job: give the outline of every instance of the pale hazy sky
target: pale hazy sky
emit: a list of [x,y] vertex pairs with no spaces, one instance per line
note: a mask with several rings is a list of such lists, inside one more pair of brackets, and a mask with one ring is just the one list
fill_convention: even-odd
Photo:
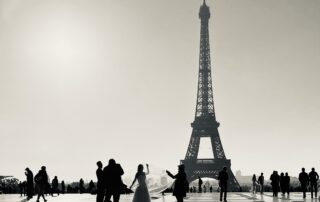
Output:
[[[47,166],[50,175],[58,175],[60,179],[77,180],[81,177],[95,180],[95,161],[100,160],[105,162],[112,157],[122,164],[125,170],[135,170],[137,164],[147,162],[162,168],[176,170],[176,166],[185,155],[192,130],[190,124],[194,118],[197,84],[200,25],[198,13],[202,0],[30,0],[0,0],[0,174],[12,174],[22,179],[25,166],[29,166],[35,172],[43,165]],[[320,0],[206,0],[211,9],[210,36],[215,106],[217,119],[221,124],[219,130],[227,157],[231,158],[233,171],[240,169],[244,175],[264,171],[267,175],[274,169],[296,175],[302,166],[320,168],[319,154],[320,150],[320,96],[319,92],[320,82]],[[209,148],[205,146],[200,152],[203,157],[208,157]]]

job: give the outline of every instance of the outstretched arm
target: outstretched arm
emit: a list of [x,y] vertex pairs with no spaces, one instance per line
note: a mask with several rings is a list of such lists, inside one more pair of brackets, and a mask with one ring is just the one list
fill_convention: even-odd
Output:
[[174,175],[167,170],[166,169],[166,173],[172,178],[176,178]]

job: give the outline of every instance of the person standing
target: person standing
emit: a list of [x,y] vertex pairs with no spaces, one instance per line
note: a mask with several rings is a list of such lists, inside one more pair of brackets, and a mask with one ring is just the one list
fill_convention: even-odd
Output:
[[286,171],[283,181],[284,179],[284,188],[285,188],[284,192],[287,193],[287,194],[289,198],[290,190],[290,177]]
[[96,171],[97,181],[97,193],[96,202],[103,202],[105,193],[104,185],[103,180],[104,176],[103,175],[103,169],[102,171],[103,165],[101,161],[99,161],[96,163],[98,167]]
[[260,186],[260,194],[263,194],[264,190],[264,177],[262,172],[258,179],[258,183]]
[[303,198],[306,198],[307,187],[309,182],[309,177],[307,173],[305,172],[305,168],[302,168],[302,172],[299,175],[299,179],[301,186],[303,194]]
[[218,177],[220,189],[220,201],[222,201],[222,198],[224,194],[224,202],[227,202],[227,186],[229,178],[227,171],[227,167],[224,167],[222,171],[220,171]]
[[255,173],[252,178],[252,193],[255,194],[256,194],[256,189],[257,181]]
[[270,177],[272,188],[273,193],[273,197],[278,197],[279,186],[280,176],[279,176],[277,171],[273,171],[273,173]]
[[122,182],[121,176],[125,173],[124,172],[120,164],[117,164],[115,160],[110,158],[108,166],[105,167],[103,171],[104,177],[104,183],[106,186],[106,192],[105,201],[108,202],[109,202],[112,196],[113,196],[113,202],[119,202],[121,192],[124,186]]
[[202,193],[202,186],[203,182],[201,178],[200,177],[199,175],[198,178],[198,192],[201,193]]
[[167,169],[166,172],[171,178],[175,179],[174,185],[175,183],[175,185],[173,189],[173,195],[176,197],[177,201],[178,202],[183,202],[183,198],[186,197],[186,194],[189,184],[187,180],[187,176],[185,172],[185,168],[184,165],[179,165],[178,168],[178,173],[175,175],[174,175],[170,172]]
[[85,190],[84,185],[84,180],[81,178],[79,182],[79,190],[80,194],[84,193]]
[[52,181],[52,197],[54,193],[57,193],[58,196],[60,192],[58,186],[59,186],[59,182],[57,177],[56,175]]
[[41,196],[45,202],[48,201],[45,198],[44,194],[46,189],[46,187],[48,183],[48,176],[46,171],[46,167],[44,166],[42,166],[40,171],[39,171],[35,177],[35,181],[38,188],[38,193],[37,202],[39,202],[40,198]]
[[285,191],[286,191],[285,187],[284,178],[284,174],[285,173],[281,172],[280,177],[280,190],[281,190],[283,197],[285,195]]
[[319,176],[317,172],[315,172],[315,168],[312,168],[311,172],[309,174],[309,178],[311,189],[311,198],[313,198],[313,192],[315,192],[315,198],[317,198],[317,181],[319,180]]
[[25,173],[27,180],[27,200],[29,200],[33,197],[34,191],[34,182],[33,175],[32,171],[28,168],[25,169]]
[[135,191],[133,199],[133,202],[151,202],[151,201],[147,185],[146,180],[146,175],[150,174],[149,173],[149,167],[147,163],[146,165],[147,169],[147,173],[143,172],[144,168],[142,164],[139,164],[138,167],[137,172],[131,186],[130,185],[130,189],[132,189],[132,187],[137,180],[139,184]]
[[64,194],[65,194],[65,183],[62,179],[61,184],[61,193]]

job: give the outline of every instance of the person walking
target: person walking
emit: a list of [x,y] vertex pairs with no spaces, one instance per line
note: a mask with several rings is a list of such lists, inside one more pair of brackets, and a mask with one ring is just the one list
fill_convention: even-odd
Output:
[[312,168],[311,172],[309,174],[309,178],[311,190],[311,198],[313,198],[313,191],[315,194],[315,198],[317,198],[317,185],[318,187],[317,181],[319,180],[319,176],[317,172],[315,172],[315,168]]
[[62,179],[61,184],[61,193],[64,194],[65,194],[65,183]]
[[35,177],[35,179],[34,179],[38,188],[38,193],[37,202],[39,202],[40,198],[41,196],[45,202],[48,201],[45,198],[44,194],[46,189],[46,187],[48,183],[48,176],[46,171],[46,167],[44,166],[42,166],[40,171],[39,171]]
[[264,177],[262,172],[258,179],[258,183],[260,186],[260,194],[263,194],[264,190]]
[[96,171],[97,181],[97,193],[96,202],[103,202],[105,193],[104,182],[103,183],[104,176],[102,168],[103,168],[103,165],[101,161],[99,161],[96,163],[98,167]]
[[175,175],[174,175],[170,172],[167,169],[166,172],[171,178],[175,179],[173,191],[173,195],[176,197],[177,201],[178,202],[183,202],[184,197],[186,197],[186,194],[189,184],[187,180],[187,176],[185,172],[185,168],[184,165],[179,165],[178,168],[178,173]]
[[202,193],[202,186],[203,182],[201,178],[200,177],[199,175],[198,178],[198,192],[201,193]]
[[257,181],[255,173],[252,178],[252,193],[255,194],[256,194],[256,191]]
[[228,189],[227,184],[228,184],[229,176],[227,172],[227,167],[224,167],[219,173],[218,177],[220,190],[220,200],[221,202],[223,197],[224,198],[224,202],[227,202],[227,187]]
[[57,177],[56,175],[52,181],[52,197],[55,192],[59,197],[60,192],[59,189],[58,185],[59,187],[59,182]]
[[124,173],[124,172],[120,164],[117,164],[115,160],[110,158],[108,166],[105,167],[103,171],[104,177],[104,183],[106,186],[106,192],[105,201],[108,202],[109,202],[112,196],[113,196],[113,202],[119,202],[121,192],[124,186],[122,181],[121,177]]
[[305,172],[305,168],[302,168],[302,172],[299,175],[299,179],[301,186],[303,194],[303,198],[306,198],[307,187],[309,182],[309,177],[307,173]]
[[280,189],[282,193],[282,196],[286,195],[285,194],[285,190],[286,192],[285,188],[284,177],[285,177],[283,172],[281,172],[280,177]]
[[25,173],[27,180],[27,200],[29,200],[33,197],[34,193],[34,182],[33,175],[32,171],[28,168],[25,169]]

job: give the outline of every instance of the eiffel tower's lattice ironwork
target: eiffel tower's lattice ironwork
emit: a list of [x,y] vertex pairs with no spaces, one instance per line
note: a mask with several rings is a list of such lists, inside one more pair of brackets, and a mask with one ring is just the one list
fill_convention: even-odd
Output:
[[[217,179],[219,173],[223,167],[227,167],[229,174],[229,189],[232,191],[239,191],[240,187],[234,175],[231,170],[231,160],[226,158],[223,148],[218,130],[219,124],[216,120],[213,95],[210,52],[208,23],[210,16],[210,11],[204,0],[203,4],[200,8],[199,17],[201,20],[200,43],[199,70],[198,85],[197,100],[195,116],[195,120],[191,125],[193,129],[187,152],[184,160],[180,161],[185,165],[187,174],[190,181],[192,181],[200,177],[207,177]],[[198,155],[201,137],[210,137],[214,159],[198,159]]]

